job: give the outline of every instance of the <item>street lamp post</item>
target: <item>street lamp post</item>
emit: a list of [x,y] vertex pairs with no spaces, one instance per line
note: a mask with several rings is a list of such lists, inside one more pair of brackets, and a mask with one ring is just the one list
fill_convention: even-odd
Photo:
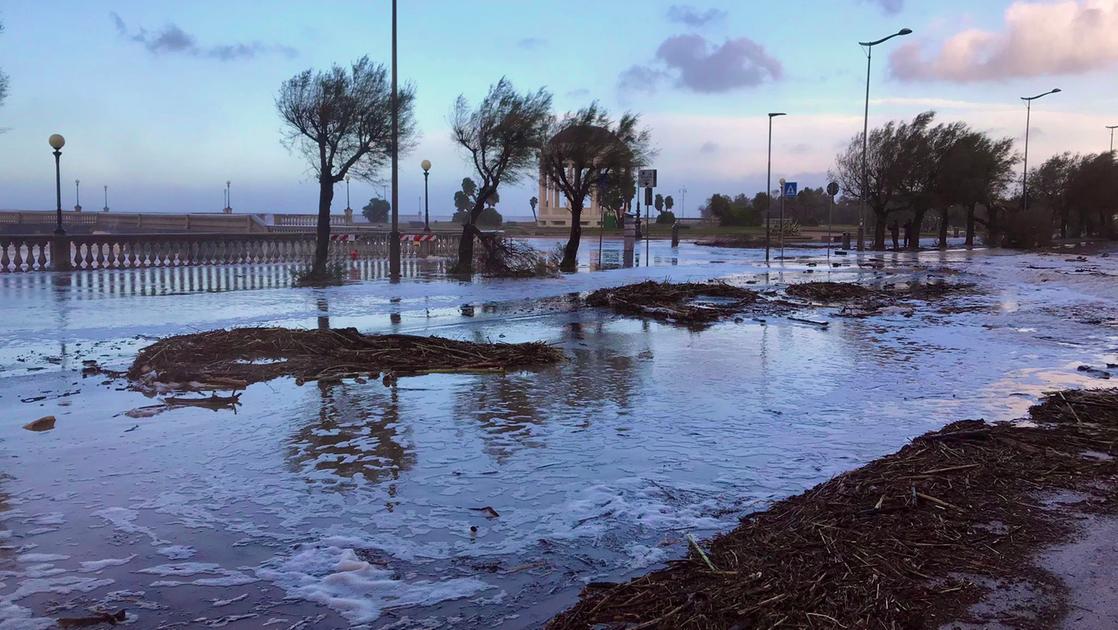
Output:
[[431,168],[431,162],[425,158],[421,163],[421,167],[424,175],[424,215],[425,231],[430,233],[429,218],[429,207],[428,182],[429,172]]
[[75,183],[75,206],[74,208],[75,212],[81,212],[82,208],[80,204],[80,180],[76,178]]
[[[781,258],[782,265],[784,258],[784,221],[785,199],[784,191],[786,180],[782,177],[779,181],[780,188],[779,192],[780,202],[780,227],[780,237],[779,241]],[[770,200],[770,207],[771,205],[771,198]]]
[[226,183],[226,206],[224,209],[225,213],[230,214],[232,213],[231,202],[231,181],[227,180]]
[[895,37],[911,34],[913,30],[904,28],[896,33],[872,42],[859,42],[866,50],[867,64],[863,136],[862,171],[862,190],[857,237],[857,251],[864,251],[865,215],[869,187],[868,180],[868,115],[872,53],[872,47]]
[[1031,97],[1021,97],[1026,103],[1027,107],[1026,130],[1023,163],[1022,188],[1022,210],[1028,210],[1028,201],[1027,186],[1029,134],[1031,119],[1031,102],[1048,95],[1061,92],[1060,88],[1055,88],[1047,92]]
[[65,144],[65,140],[63,136],[59,134],[52,134],[48,140],[50,146],[54,149],[53,154],[55,158],[56,172],[56,216],[57,222],[54,234],[59,235],[64,235],[65,231],[63,227],[62,216],[60,173],[60,162],[61,150]]
[[346,184],[346,197],[347,201],[346,206],[346,210],[352,212],[351,204],[350,191],[350,177],[346,176],[345,180]]
[[109,208],[107,192],[108,186],[104,184],[104,203],[103,212],[109,212]]
[[766,185],[766,195],[768,202],[766,210],[766,225],[765,258],[767,264],[770,259],[771,218],[772,203],[771,196],[771,166],[772,144],[772,132],[773,118],[786,115],[786,113],[780,112],[768,113],[768,163]]
[[401,272],[401,250],[398,219],[398,154],[399,134],[397,44],[397,0],[392,0],[391,62],[392,67],[391,84],[391,129],[392,133],[391,154],[391,181],[392,187],[391,224],[389,248],[390,259],[389,264],[389,274],[392,280],[398,280]]
[[1110,152],[1114,153],[1114,129],[1118,129],[1118,125],[1113,125],[1105,127],[1110,130]]

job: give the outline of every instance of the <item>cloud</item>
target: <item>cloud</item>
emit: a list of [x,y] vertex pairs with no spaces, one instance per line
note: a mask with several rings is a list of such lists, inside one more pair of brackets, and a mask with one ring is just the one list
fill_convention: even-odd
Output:
[[766,80],[776,80],[782,77],[782,67],[780,62],[767,54],[763,47],[746,37],[728,40],[720,45],[713,45],[700,35],[690,34],[670,37],[661,43],[656,53],[656,66],[634,66],[623,72],[619,80],[621,88],[647,86],[647,90],[653,90],[661,78],[674,77],[676,85],[695,92],[706,93],[717,93],[758,85]]
[[684,24],[695,28],[702,27],[714,22],[722,21],[727,17],[728,13],[724,10],[712,8],[702,11],[690,5],[671,5],[667,12],[667,16],[670,21]]
[[665,72],[648,66],[634,65],[621,73],[618,80],[618,86],[620,90],[627,91],[654,92],[659,82],[667,76]]
[[890,56],[891,75],[905,81],[937,80],[957,82],[1000,81],[1014,78],[1080,74],[1116,65],[1118,58],[1118,0],[1066,0],[1050,3],[1040,3],[1017,0],[1005,10],[1003,30],[995,32],[973,29],[964,30],[949,38],[938,51],[929,54],[919,41],[902,46]]
[[518,47],[527,50],[536,50],[546,45],[547,41],[546,39],[535,37],[529,37],[518,40],[516,44]]
[[578,88],[566,92],[565,95],[568,98],[583,98],[588,97],[591,93],[589,89],[583,88]]
[[904,0],[863,0],[863,2],[868,2],[880,6],[885,14],[892,15],[899,13],[903,8]]
[[119,36],[127,40],[142,44],[150,52],[155,55],[166,54],[183,54],[191,56],[213,58],[225,61],[253,58],[260,54],[281,54],[290,57],[298,53],[293,47],[255,42],[225,44],[203,47],[198,44],[196,38],[173,23],[166,24],[161,31],[154,35],[143,28],[131,33],[122,18],[114,12],[110,12],[110,17]]

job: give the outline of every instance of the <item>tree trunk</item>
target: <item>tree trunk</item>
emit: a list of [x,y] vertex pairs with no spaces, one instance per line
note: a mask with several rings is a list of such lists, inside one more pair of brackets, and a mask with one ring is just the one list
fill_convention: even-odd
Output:
[[879,211],[875,209],[875,217],[874,234],[873,249],[876,251],[885,251],[886,247],[886,225],[887,213],[883,211]]
[[452,274],[469,275],[473,273],[473,259],[475,228],[472,224],[466,222],[463,227],[458,250],[458,259],[455,265],[451,271]]
[[938,238],[939,236],[938,247],[940,249],[947,249],[948,245],[947,243],[948,235],[948,215],[949,211],[947,207],[944,207],[941,211]]
[[575,203],[571,203],[571,227],[569,239],[565,246],[562,260],[560,264],[560,270],[564,272],[573,272],[577,270],[577,255],[581,237],[582,230],[581,221],[581,214],[582,210],[581,206],[575,207]]
[[975,228],[975,223],[976,203],[972,203],[967,207],[966,220],[966,235],[965,246],[970,249],[974,244]]
[[913,208],[913,215],[910,241],[908,245],[908,250],[917,251],[920,249],[920,238],[924,217],[927,211],[925,208]]
[[333,193],[333,182],[326,179],[320,179],[320,185],[319,206],[316,231],[316,244],[315,255],[312,270],[312,276],[325,276],[330,242],[330,216]]

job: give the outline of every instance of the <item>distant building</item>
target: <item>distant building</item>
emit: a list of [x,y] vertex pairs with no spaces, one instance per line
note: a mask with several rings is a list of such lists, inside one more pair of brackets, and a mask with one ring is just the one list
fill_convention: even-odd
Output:
[[[539,199],[537,224],[540,226],[555,227],[563,226],[568,228],[571,224],[571,216],[570,209],[565,196],[546,175],[541,168],[539,175]],[[597,227],[601,226],[602,210],[597,201],[597,195],[592,186],[589,202],[584,206],[580,222],[583,227]]]

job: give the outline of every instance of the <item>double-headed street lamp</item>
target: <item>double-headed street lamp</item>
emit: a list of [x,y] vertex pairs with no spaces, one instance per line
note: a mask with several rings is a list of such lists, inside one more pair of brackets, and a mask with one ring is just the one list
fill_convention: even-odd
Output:
[[430,233],[429,220],[428,182],[429,172],[432,165],[430,161],[426,159],[421,161],[421,166],[424,176],[424,213],[425,231]]
[[860,251],[864,250],[865,213],[867,203],[868,193],[868,114],[872,53],[873,46],[877,45],[896,37],[911,34],[912,30],[907,28],[903,28],[896,33],[872,42],[859,42],[860,46],[865,47],[867,59],[867,71],[863,137],[862,172],[862,194],[857,237],[857,249]]
[[1027,112],[1025,142],[1023,162],[1022,191],[1022,206],[1023,210],[1028,210],[1027,178],[1028,170],[1027,168],[1028,158],[1029,135],[1031,116],[1031,102],[1048,95],[1061,92],[1060,88],[1055,88],[1047,92],[1030,97],[1020,97],[1027,103]]
[[1105,126],[1110,130],[1110,152],[1114,153],[1114,129],[1118,129],[1118,125]]
[[49,145],[54,149],[53,154],[55,158],[56,168],[56,191],[57,225],[54,233],[57,235],[64,235],[65,231],[63,227],[62,218],[61,192],[60,175],[60,162],[61,150],[65,144],[65,140],[63,136],[59,134],[52,134],[48,140]]
[[786,116],[785,112],[768,113],[768,163],[766,185],[766,195],[768,202],[766,213],[766,225],[765,258],[767,264],[770,258],[771,216],[772,207],[771,172],[772,136],[772,127],[774,118],[780,116]]

